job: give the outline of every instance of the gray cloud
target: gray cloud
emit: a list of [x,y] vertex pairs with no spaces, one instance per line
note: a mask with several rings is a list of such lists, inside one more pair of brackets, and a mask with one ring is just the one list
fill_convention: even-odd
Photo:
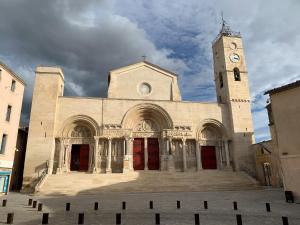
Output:
[[107,75],[109,70],[140,61],[142,55],[146,55],[153,62],[177,72],[183,72],[186,68],[185,63],[179,59],[172,59],[168,57],[171,51],[166,49],[157,49],[153,43],[148,39],[146,33],[125,17],[112,14],[108,9],[110,5],[105,1],[72,1],[42,1],[36,0],[26,1],[22,0],[12,1],[6,0],[1,2],[0,17],[1,24],[0,29],[0,55],[2,60],[23,76],[28,85],[24,101],[22,118],[26,121],[29,115],[34,75],[33,70],[38,65],[57,65],[63,68],[66,80],[66,87],[65,94],[70,95],[97,96],[105,96],[107,89]]

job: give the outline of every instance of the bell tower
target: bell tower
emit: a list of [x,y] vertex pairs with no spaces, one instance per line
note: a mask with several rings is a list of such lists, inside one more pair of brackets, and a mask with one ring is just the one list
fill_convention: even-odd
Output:
[[251,104],[248,81],[248,76],[242,40],[241,33],[233,32],[223,19],[222,23],[222,27],[219,34],[213,43],[212,50],[213,50],[214,72],[217,98],[218,104],[227,104],[227,110],[230,127],[228,130],[231,134],[229,142],[230,156],[235,170],[242,170],[251,173],[254,171],[254,157],[251,153],[250,147],[254,143],[252,117],[251,110]]

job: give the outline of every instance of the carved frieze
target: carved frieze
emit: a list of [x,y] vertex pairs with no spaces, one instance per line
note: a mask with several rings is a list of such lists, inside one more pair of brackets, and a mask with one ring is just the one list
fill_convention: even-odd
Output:
[[75,127],[74,127],[73,131],[71,133],[71,137],[90,137],[92,136],[91,133],[90,129],[84,126],[79,125]]
[[179,139],[183,138],[187,138],[192,136],[192,131],[190,130],[180,130],[175,129],[171,130],[164,130],[163,135],[164,138],[177,138],[175,139],[179,138]]
[[103,136],[105,138],[119,138],[126,137],[131,135],[131,130],[123,129],[103,129],[102,137]]
[[137,138],[142,137],[140,138],[147,137],[147,138],[154,137],[158,137],[162,136],[160,134],[160,132],[134,132],[133,135],[134,138]]
[[140,121],[134,129],[135,132],[158,132],[159,130],[157,125],[152,121],[148,119],[146,119],[141,121]]

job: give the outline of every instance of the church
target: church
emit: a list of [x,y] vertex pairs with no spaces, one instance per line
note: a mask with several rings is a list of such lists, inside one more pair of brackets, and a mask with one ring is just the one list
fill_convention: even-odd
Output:
[[46,174],[66,174],[74,171],[97,174],[121,173],[125,175],[133,171],[166,171],[182,173],[188,172],[193,173],[206,170],[219,170],[244,171],[250,174],[255,172],[253,155],[250,149],[254,141],[247,68],[246,65],[241,35],[230,30],[224,23],[222,29],[212,45],[217,102],[195,102],[182,100],[178,82],[178,75],[146,60],[111,71],[108,75],[108,89],[107,98],[75,97],[64,96],[64,76],[62,70],[58,67],[48,67],[40,66],[36,68],[36,76],[33,95],[24,173],[24,187],[34,186],[43,180]]

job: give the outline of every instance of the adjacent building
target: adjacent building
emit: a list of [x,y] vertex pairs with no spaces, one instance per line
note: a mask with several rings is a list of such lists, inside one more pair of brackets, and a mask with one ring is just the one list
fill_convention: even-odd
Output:
[[293,192],[296,198],[300,199],[300,81],[296,81],[296,82],[273,89],[266,92],[270,97],[270,104],[267,106],[269,118],[269,124],[274,150],[274,157],[278,163],[279,167],[279,171],[282,178],[285,190]]
[[214,75],[217,97],[217,102],[200,102],[182,101],[178,82],[178,75],[172,72],[146,61],[140,62],[110,71],[108,78],[108,98],[74,97],[68,97],[63,95],[65,82],[63,71],[58,67],[37,67],[33,95],[26,154],[23,187],[33,188],[49,175],[80,171],[94,173],[127,173],[131,171],[148,171],[155,170],[181,172],[207,170],[226,170],[243,171],[255,176],[255,166],[254,157],[250,148],[254,142],[251,109],[251,103],[248,84],[248,75],[241,35],[231,31],[228,26],[224,23],[221,31],[213,43]]
[[13,164],[16,147],[16,143],[20,118],[22,104],[25,85],[24,81],[15,73],[7,66],[4,63],[0,62],[0,128],[0,193],[6,193],[8,190],[11,175]]

